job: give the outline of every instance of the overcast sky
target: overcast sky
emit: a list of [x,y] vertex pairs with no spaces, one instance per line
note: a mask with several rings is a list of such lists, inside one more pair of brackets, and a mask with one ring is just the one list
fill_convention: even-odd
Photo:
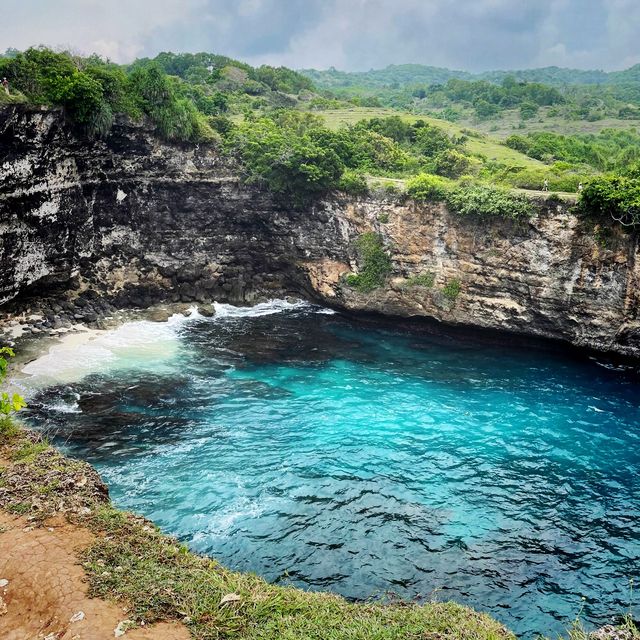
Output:
[[136,57],[152,56],[161,51],[210,51],[242,59],[254,64],[281,64],[295,68],[309,67],[360,70],[383,67],[389,64],[418,63],[476,71],[480,70],[525,68],[553,65],[583,68],[624,69],[640,61],[640,0],[0,0],[0,51],[10,47],[21,49],[38,44],[66,47],[84,53],[97,52],[117,62],[128,62]]

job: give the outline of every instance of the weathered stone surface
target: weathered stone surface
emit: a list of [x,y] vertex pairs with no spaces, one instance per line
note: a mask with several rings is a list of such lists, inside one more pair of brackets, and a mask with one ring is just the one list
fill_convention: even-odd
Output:
[[[369,311],[406,317],[422,316],[457,325],[488,328],[566,341],[576,346],[636,357],[640,357],[640,323],[638,319],[638,245],[636,237],[614,229],[605,249],[596,242],[592,226],[557,206],[540,206],[538,216],[526,222],[456,216],[440,205],[420,205],[375,199],[332,198],[303,210],[277,203],[267,192],[242,185],[235,166],[211,147],[170,144],[158,140],[148,128],[119,121],[105,140],[89,141],[78,138],[57,112],[11,107],[0,112],[0,303],[46,296],[52,327],[75,315],[91,319],[114,307],[102,304],[105,298],[117,306],[145,307],[160,301],[249,303],[279,295],[298,294],[353,311]],[[356,266],[355,239],[366,230],[381,233],[394,265],[386,286],[366,295],[343,285],[343,276]],[[414,286],[409,278],[427,273],[433,274],[433,287]],[[443,292],[452,281],[459,281],[460,291],[454,300]],[[52,313],[67,313],[56,322]]]

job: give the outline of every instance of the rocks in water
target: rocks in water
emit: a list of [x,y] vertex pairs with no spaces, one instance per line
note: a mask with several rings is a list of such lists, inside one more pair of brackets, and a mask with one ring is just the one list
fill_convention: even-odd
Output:
[[214,304],[202,304],[198,306],[198,311],[201,316],[207,317],[213,317],[216,313]]

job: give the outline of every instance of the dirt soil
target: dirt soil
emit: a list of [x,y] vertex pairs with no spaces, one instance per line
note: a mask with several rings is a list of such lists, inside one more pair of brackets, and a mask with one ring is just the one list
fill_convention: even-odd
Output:
[[81,527],[70,524],[61,517],[51,519],[43,526],[35,527],[23,518],[12,516],[0,511],[0,639],[5,640],[100,640],[122,636],[126,640],[188,640],[192,637],[184,625],[164,623],[126,630],[127,611],[118,606],[100,599],[88,597],[84,571],[77,555],[93,541],[93,534]]

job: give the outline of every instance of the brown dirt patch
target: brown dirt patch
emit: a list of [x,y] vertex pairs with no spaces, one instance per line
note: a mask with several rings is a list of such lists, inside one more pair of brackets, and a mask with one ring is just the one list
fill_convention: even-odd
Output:
[[[118,606],[100,599],[88,597],[85,574],[77,555],[90,544],[95,537],[87,529],[69,523],[62,517],[49,520],[42,527],[35,527],[24,518],[14,517],[0,511],[0,581],[8,579],[8,584],[0,588],[0,637],[4,640],[104,640],[116,637],[115,630],[121,622],[127,620],[127,612]],[[123,640],[188,640],[192,637],[182,624],[162,623],[127,631]],[[71,621],[79,612],[85,614],[81,620]]]

